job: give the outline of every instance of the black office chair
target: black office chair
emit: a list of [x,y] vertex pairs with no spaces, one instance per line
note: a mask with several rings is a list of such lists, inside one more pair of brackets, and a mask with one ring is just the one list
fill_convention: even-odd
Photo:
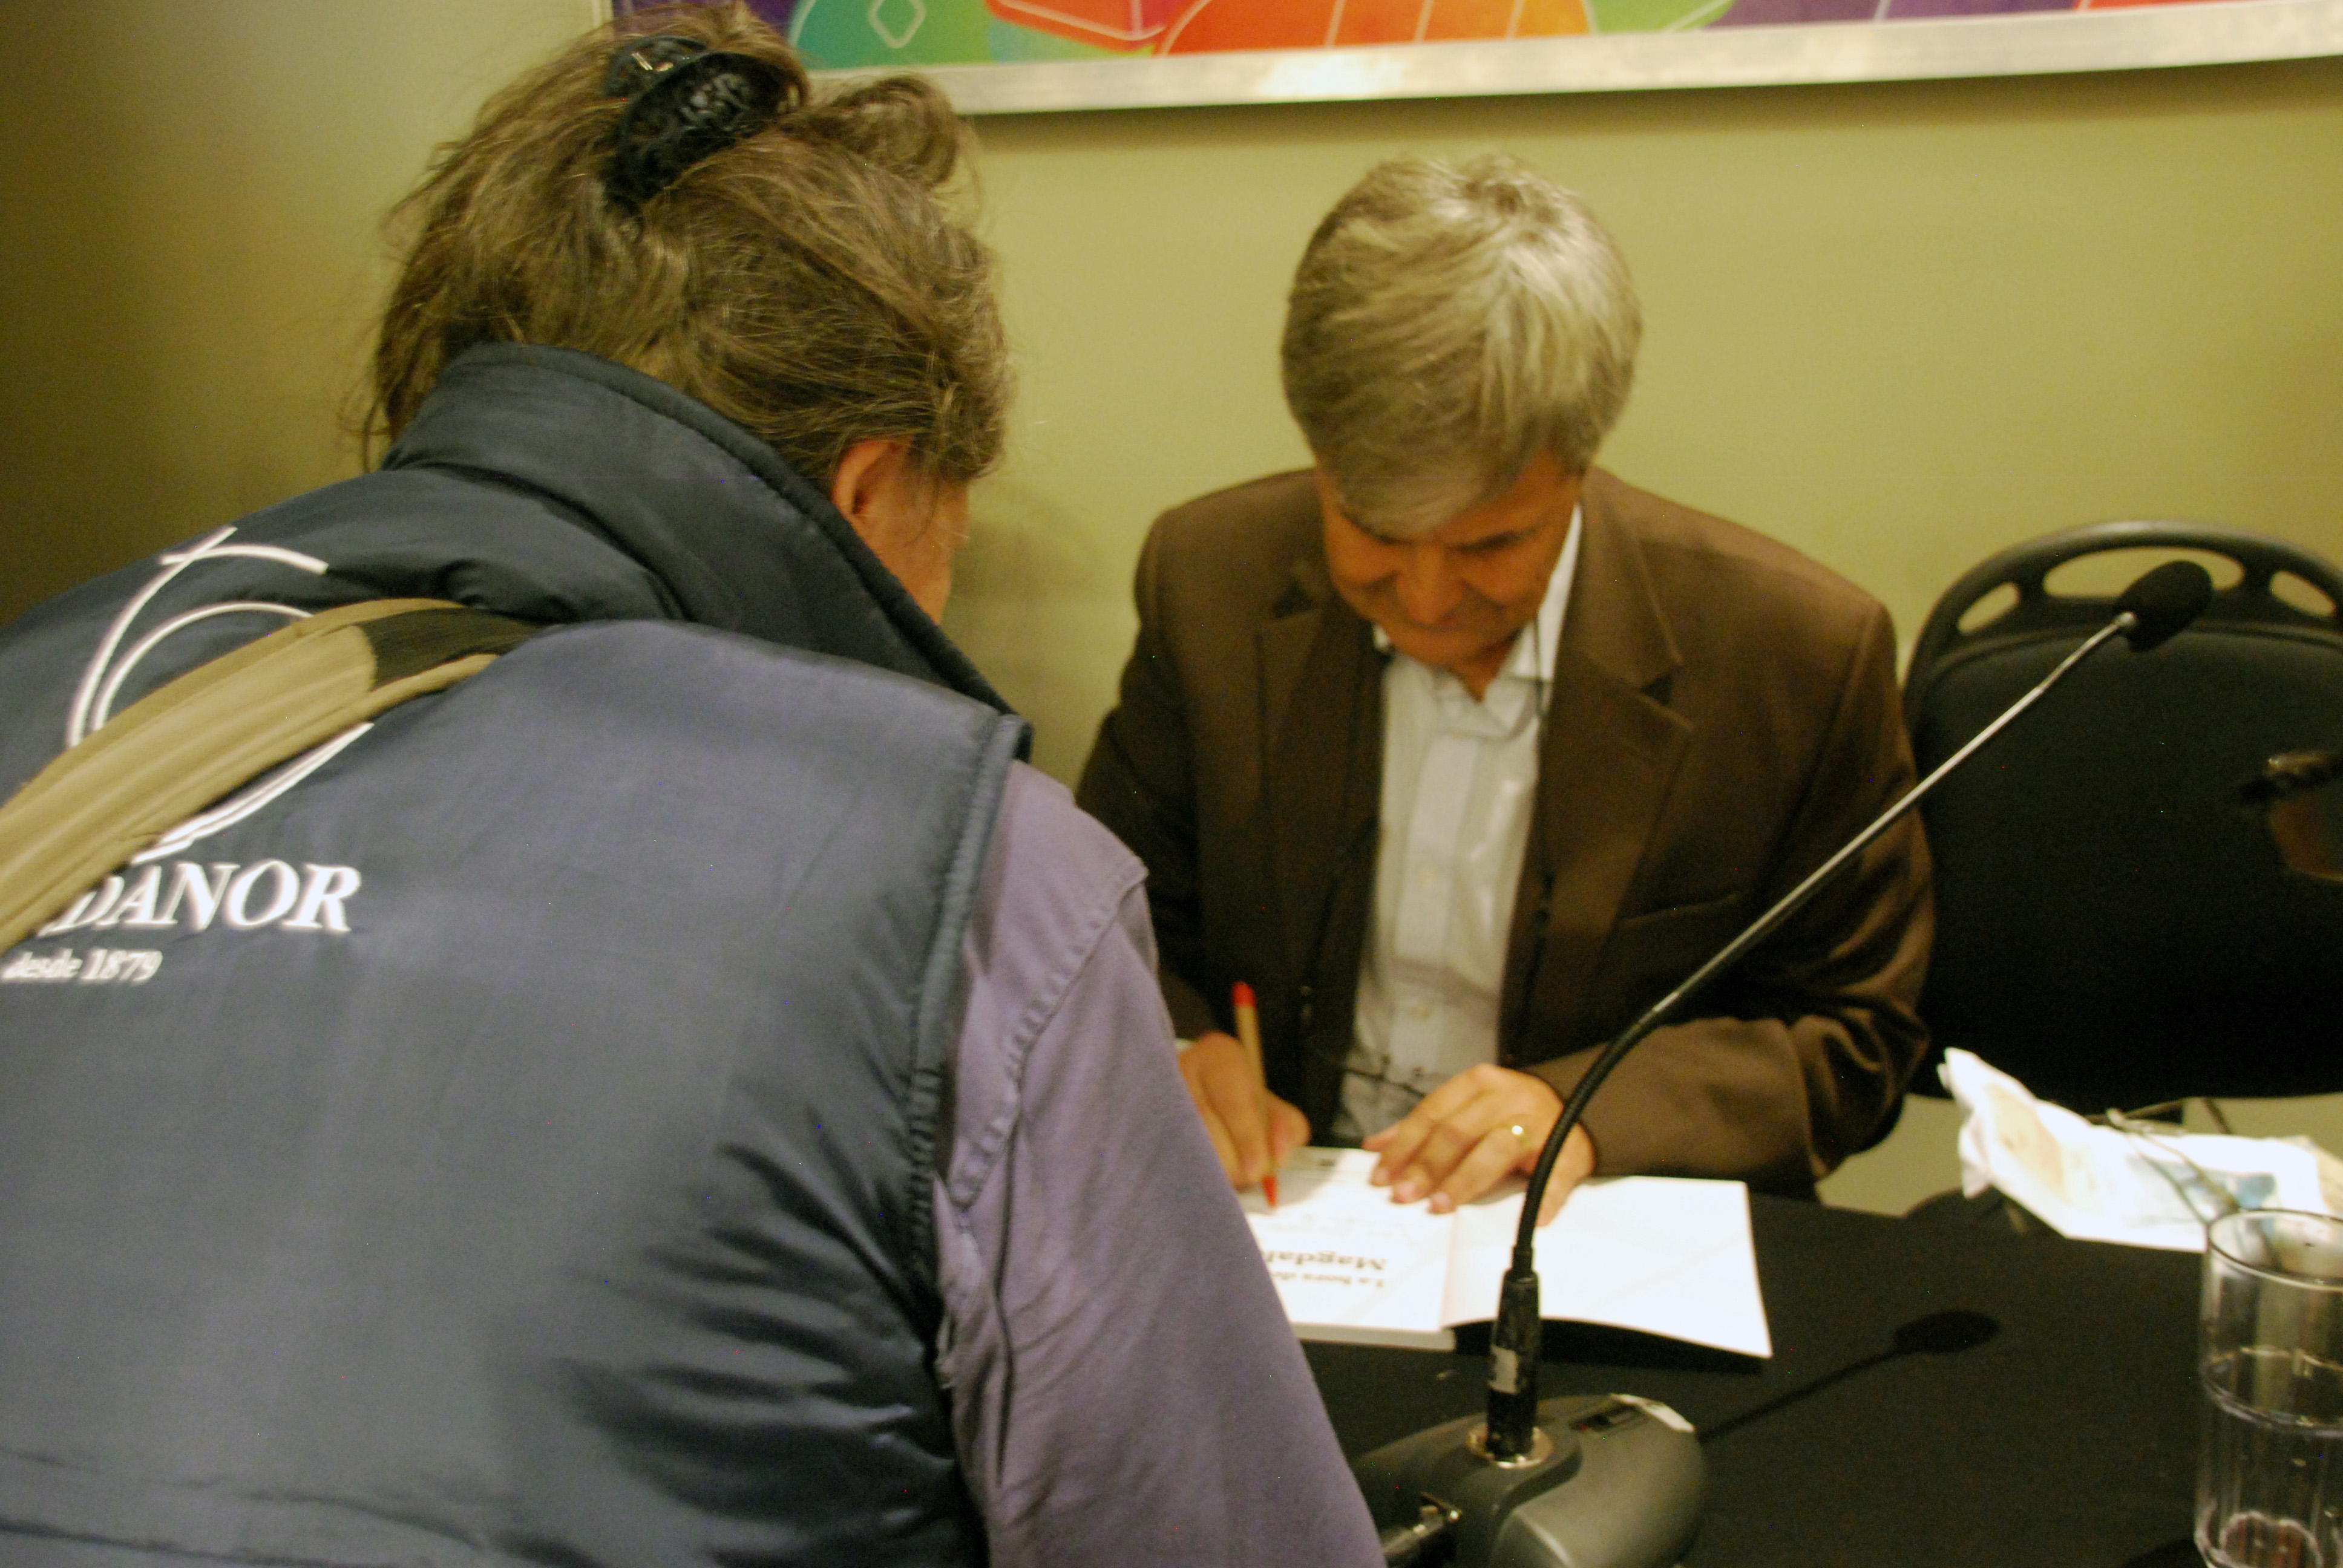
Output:
[[[1966,741],[2111,615],[2111,598],[2052,594],[2045,577],[2074,558],[2114,549],[2182,548],[2228,558],[2242,572],[2188,631],[2146,655],[2106,648],[1946,782],[1922,807],[1936,864],[1937,942],[1922,1007],[1936,1049],[1966,1048],[2047,1099],[2087,1113],[2198,1097],[2297,1095],[2343,1089],[2343,887],[2285,869],[2259,818],[2238,796],[2273,754],[2343,745],[2343,575],[2315,555],[2288,544],[2211,525],[2118,521],[2056,533],[2002,552],[1966,575],[1944,595],[1921,631],[1905,686],[1905,711],[1923,773]],[[2281,572],[2326,596],[2324,614],[2298,608],[2272,591]],[[2007,610],[1967,631],[1961,618],[2005,584],[2016,591]],[[1933,1056],[1914,1088],[1939,1094]]]

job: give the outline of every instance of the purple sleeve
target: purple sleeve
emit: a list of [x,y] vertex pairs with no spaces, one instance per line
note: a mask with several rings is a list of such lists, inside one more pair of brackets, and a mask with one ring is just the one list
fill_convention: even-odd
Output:
[[970,992],[959,1047],[951,1131],[935,1194],[945,1319],[937,1357],[970,1493],[985,1519],[995,1566],[1381,1563],[1374,1531],[1247,1227],[1182,1085],[1154,966],[1140,864],[1057,785],[1021,765],[1012,772],[965,951]]

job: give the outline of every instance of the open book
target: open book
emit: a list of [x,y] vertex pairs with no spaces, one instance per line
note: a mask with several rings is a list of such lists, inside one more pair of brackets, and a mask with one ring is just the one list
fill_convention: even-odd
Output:
[[[1453,1326],[1493,1319],[1520,1212],[1523,1184],[1514,1181],[1448,1215],[1433,1214],[1423,1201],[1403,1206],[1368,1181],[1376,1156],[1363,1151],[1309,1148],[1297,1151],[1280,1173],[1281,1205],[1272,1212],[1257,1191],[1242,1194],[1242,1205],[1295,1331],[1303,1339],[1453,1350]],[[1753,1356],[1771,1356],[1771,1346],[1755,1271],[1745,1186],[1740,1182],[1633,1177],[1590,1181],[1574,1190],[1555,1222],[1538,1232],[1537,1260],[1544,1317],[1628,1329]]]

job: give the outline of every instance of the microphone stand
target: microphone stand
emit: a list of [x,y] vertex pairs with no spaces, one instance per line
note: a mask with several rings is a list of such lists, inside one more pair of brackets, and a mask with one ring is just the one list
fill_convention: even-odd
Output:
[[1576,1084],[1542,1148],[1524,1197],[1522,1215],[1492,1332],[1485,1457],[1495,1462],[1521,1462],[1533,1455],[1537,1434],[1537,1371],[1542,1342],[1541,1286],[1534,1268],[1535,1224],[1553,1171],[1571,1131],[1579,1125],[1588,1102],[1622,1060],[1687,1000],[1795,913],[1839,869],[1910,812],[1935,787],[2060,681],[2069,670],[2114,637],[2139,634],[2141,617],[2127,608],[2068,655],[2051,672],[1809,875],[1730,943],[1644,1012],[1605,1047]]

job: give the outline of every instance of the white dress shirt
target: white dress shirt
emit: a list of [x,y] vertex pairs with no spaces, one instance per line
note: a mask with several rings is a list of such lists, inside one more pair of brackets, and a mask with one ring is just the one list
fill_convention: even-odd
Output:
[[1518,633],[1506,662],[1477,701],[1459,678],[1396,652],[1378,627],[1376,644],[1391,654],[1383,677],[1384,746],[1375,886],[1358,987],[1354,1040],[1334,1132],[1348,1140],[1370,1135],[1404,1117],[1423,1096],[1469,1067],[1496,1060],[1500,995],[1515,894],[1536,792],[1539,730],[1584,530],[1576,512],[1536,618]]

